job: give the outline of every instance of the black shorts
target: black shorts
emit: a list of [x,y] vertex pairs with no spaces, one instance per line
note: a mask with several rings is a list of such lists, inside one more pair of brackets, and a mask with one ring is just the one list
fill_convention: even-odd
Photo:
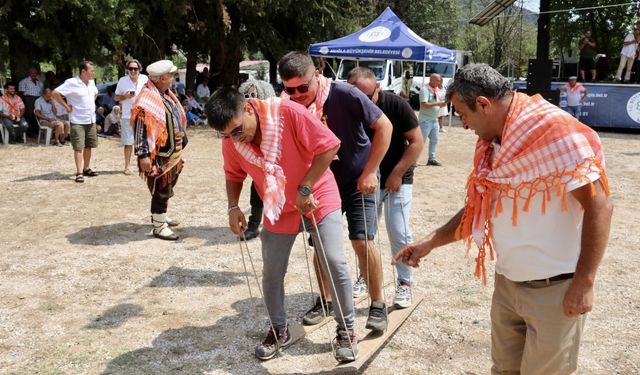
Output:
[[595,68],[595,63],[593,58],[580,58],[580,69],[583,70],[594,70]]

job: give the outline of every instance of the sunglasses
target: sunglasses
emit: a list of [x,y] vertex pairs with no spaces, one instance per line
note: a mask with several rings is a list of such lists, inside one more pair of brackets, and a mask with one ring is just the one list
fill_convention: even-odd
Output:
[[297,91],[301,94],[307,93],[312,82],[316,75],[312,75],[311,79],[305,84],[297,86],[298,87],[286,87],[286,85],[284,89],[285,91],[288,95],[293,95]]
[[137,67],[128,67],[127,69],[130,71],[137,71],[140,69]]
[[222,134],[223,139],[224,138],[230,138],[234,140],[237,140],[243,135],[244,131],[244,124],[241,124],[235,128],[228,134]]

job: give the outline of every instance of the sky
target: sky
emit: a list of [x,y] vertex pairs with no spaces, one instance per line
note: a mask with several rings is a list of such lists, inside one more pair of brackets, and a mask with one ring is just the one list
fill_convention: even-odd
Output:
[[525,8],[532,11],[537,12],[539,11],[539,0],[524,0],[524,8]]

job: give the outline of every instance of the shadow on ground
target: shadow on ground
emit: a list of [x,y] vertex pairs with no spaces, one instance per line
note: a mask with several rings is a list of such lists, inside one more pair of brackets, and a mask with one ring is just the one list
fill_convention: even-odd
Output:
[[123,303],[109,309],[92,321],[92,322],[83,328],[88,329],[110,329],[120,327],[131,318],[139,316],[143,309],[141,305],[127,303]]
[[[154,239],[148,234],[152,229],[151,224],[141,224],[126,222],[100,225],[83,228],[77,232],[66,235],[67,240],[72,244],[96,246],[113,245],[122,245],[133,242]],[[180,226],[173,229],[180,237],[178,243],[187,238],[199,238],[206,241],[205,245],[216,245],[232,243],[238,241],[236,237],[231,233],[227,227],[199,226]]]
[[184,287],[230,287],[245,283],[245,273],[215,271],[195,269],[187,269],[173,266],[154,278],[147,286],[155,288]]
[[[261,300],[257,298],[248,298],[234,302],[232,306],[238,313],[234,315],[221,317],[213,326],[198,327],[190,326],[177,329],[170,329],[163,332],[152,341],[151,346],[138,349],[120,355],[107,364],[103,374],[201,374],[220,371],[232,374],[269,374],[268,365],[274,361],[283,361],[284,365],[295,363],[295,357],[319,353],[326,357],[327,366],[331,366],[331,347],[328,343],[316,344],[304,338],[290,347],[281,355],[288,358],[275,358],[268,362],[262,362],[254,357],[254,347],[265,336],[268,325]],[[309,299],[309,294],[288,295],[287,299]],[[328,370],[319,369],[313,374],[331,374]],[[293,371],[292,373],[311,373],[313,369]]]

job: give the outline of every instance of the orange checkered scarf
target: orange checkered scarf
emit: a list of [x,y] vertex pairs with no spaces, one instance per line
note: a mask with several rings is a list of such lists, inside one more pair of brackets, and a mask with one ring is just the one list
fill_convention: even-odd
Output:
[[[328,78],[321,75],[318,78],[318,87],[314,101],[307,107],[307,110],[316,117],[321,120],[323,115],[323,107],[329,95],[331,82],[332,81]],[[290,99],[290,96],[283,90],[280,96],[283,99]]]
[[[475,274],[486,284],[485,254],[489,250],[491,259],[494,260],[490,215],[496,216],[502,212],[502,199],[513,199],[512,225],[517,225],[519,198],[524,198],[523,212],[528,212],[531,199],[537,194],[543,194],[540,213],[545,214],[546,202],[551,200],[552,192],[562,199],[562,210],[567,210],[567,183],[575,179],[586,180],[589,173],[598,171],[607,194],[609,194],[608,184],[604,168],[604,155],[597,133],[568,114],[549,103],[539,95],[531,97],[521,93],[514,93],[502,136],[501,148],[494,153],[494,147],[490,141],[479,139],[476,146],[473,170],[468,178],[466,201],[461,223],[456,232],[456,237],[465,239],[469,247],[472,238],[480,248],[476,260]],[[491,212],[492,197],[497,199],[494,212]],[[593,195],[596,189],[590,181]]]
[[[145,125],[146,130],[147,142],[151,160],[154,160],[158,150],[166,144],[168,137],[166,122],[166,109],[161,94],[150,79],[143,87],[134,104],[131,113],[130,125],[134,128],[137,118],[140,118]],[[167,93],[171,100],[175,103],[179,110],[181,123],[186,127],[186,115],[180,102],[172,92],[168,89]]]
[[263,169],[265,178],[265,190],[263,194],[264,214],[274,225],[278,219],[286,202],[285,195],[286,178],[282,169],[278,163],[281,157],[283,125],[283,119],[280,109],[281,99],[273,97],[265,100],[253,99],[248,101],[257,112],[262,138],[260,148],[263,156],[258,155],[250,143],[234,142],[235,147],[245,160]]

